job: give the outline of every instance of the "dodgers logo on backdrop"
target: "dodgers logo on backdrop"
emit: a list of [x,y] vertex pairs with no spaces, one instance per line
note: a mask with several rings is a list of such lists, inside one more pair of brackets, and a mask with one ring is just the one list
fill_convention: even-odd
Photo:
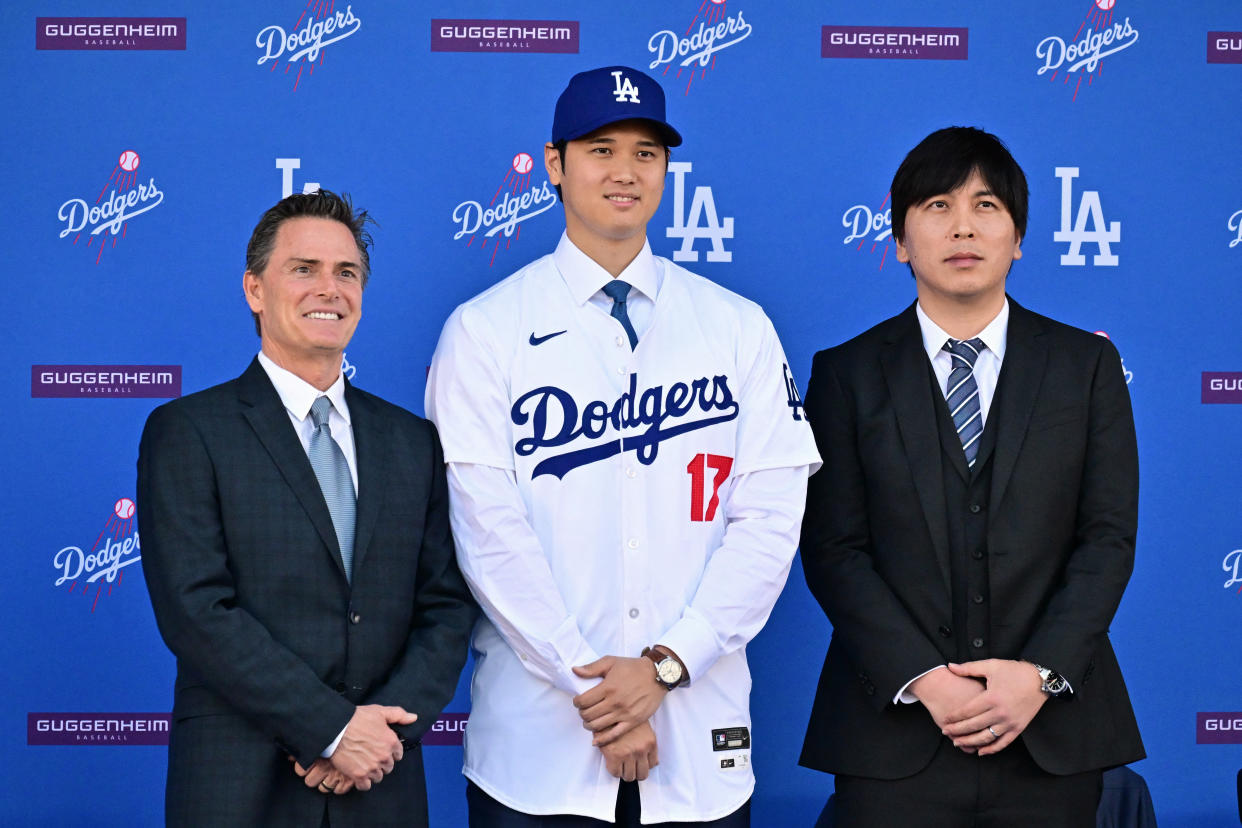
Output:
[[963,27],[927,27],[824,25],[821,29],[821,58],[931,59],[936,60],[966,60],[968,56],[969,30]]
[[1121,22],[1114,19],[1118,0],[1094,0],[1072,36],[1067,39],[1057,35],[1046,36],[1036,45],[1035,56],[1039,61],[1036,76],[1047,75],[1052,82],[1061,77],[1063,86],[1068,86],[1071,78],[1075,78],[1072,100],[1076,100],[1085,76],[1089,86],[1100,77],[1104,60],[1129,48],[1138,42],[1140,33],[1127,15]]
[[857,241],[856,250],[861,252],[869,240],[871,243],[867,254],[874,254],[882,244],[881,255],[878,269],[882,269],[886,261],[888,252],[893,248],[891,207],[889,207],[889,193],[885,197],[877,208],[873,209],[862,203],[855,204],[844,211],[842,218],[842,225],[847,231],[842,240],[842,244],[849,245]]
[[472,247],[477,236],[482,238],[477,248],[486,252],[490,240],[492,242],[489,266],[493,265],[502,241],[506,250],[520,237],[522,223],[551,209],[558,201],[554,190],[546,179],[537,187],[532,187],[531,178],[534,167],[534,158],[527,152],[518,152],[513,156],[494,193],[486,203],[475,200],[462,201],[452,210],[451,219],[458,228],[452,239],[457,240],[467,237],[466,247]]
[[1231,590],[1236,586],[1235,594],[1242,594],[1242,584],[1242,549],[1235,549],[1226,554],[1222,563],[1222,568],[1228,576],[1223,585],[1225,589]]
[[105,246],[116,247],[118,239],[125,237],[130,220],[160,206],[164,199],[164,194],[158,187],[154,177],[145,177],[147,181],[140,182],[137,170],[141,162],[139,154],[133,150],[125,150],[120,155],[112,171],[93,201],[78,197],[70,198],[61,204],[56,216],[63,225],[58,235],[61,239],[72,236],[72,244],[76,246],[85,233],[87,248],[96,248],[96,264],[100,262]]
[[666,238],[681,238],[682,245],[673,252],[673,260],[679,262],[698,262],[700,253],[693,248],[697,239],[710,239],[711,249],[706,252],[706,261],[711,262],[732,262],[732,252],[725,248],[724,240],[734,238],[734,217],[719,218],[711,186],[695,186],[688,212],[685,207],[686,186],[685,179],[692,171],[692,162],[669,162],[668,169],[674,176],[673,226],[666,229]]
[[[285,198],[294,193],[293,172],[301,168],[301,158],[275,158],[275,167],[281,171],[281,199]],[[307,181],[302,186],[300,193],[307,194],[318,192],[321,187],[320,183]]]
[[124,568],[141,561],[140,542],[135,519],[136,506],[132,498],[122,497],[116,501],[89,549],[73,545],[63,547],[52,556],[52,566],[57,575],[53,583],[55,587],[67,586],[67,593],[72,596],[85,596],[90,604],[90,612],[94,612],[102,595],[110,596],[124,581]]
[[1230,216],[1227,222],[1227,229],[1233,232],[1233,238],[1229,241],[1228,246],[1232,248],[1239,246],[1242,242],[1242,210],[1239,210]]
[[597,440],[610,430],[614,432],[646,426],[643,432],[545,457],[533,468],[532,479],[548,473],[562,480],[573,469],[610,458],[624,452],[634,451],[640,463],[650,465],[657,459],[660,442],[683,434],[736,419],[740,408],[729,387],[727,376],[702,377],[688,382],[676,382],[666,390],[661,384],[639,390],[637,373],[630,373],[628,389],[614,401],[596,400],[581,405],[570,393],[556,386],[539,387],[525,393],[513,403],[510,414],[515,426],[531,425],[531,435],[517,440],[514,447],[517,456],[526,457],[541,449],[558,448],[583,440]]
[[431,19],[431,52],[513,52],[575,54],[579,53],[579,21],[452,19]]
[[1121,242],[1121,223],[1117,221],[1105,221],[1099,190],[1083,190],[1074,215],[1073,182],[1080,174],[1079,167],[1056,167],[1054,173],[1061,181],[1061,220],[1060,229],[1054,231],[1054,242],[1069,244],[1068,251],[1060,256],[1060,264],[1066,266],[1083,266],[1086,262],[1081,250],[1084,244],[1096,245],[1098,252],[1093,256],[1092,264],[1098,266],[1118,266],[1120,257],[1112,251],[1111,244]]
[[313,75],[316,62],[322,69],[325,48],[353,36],[362,27],[362,20],[352,11],[352,5],[347,5],[344,11],[335,10],[335,5],[316,0],[308,0],[291,28],[287,30],[279,25],[269,25],[260,30],[254,41],[261,53],[256,63],[260,66],[271,63],[269,71],[274,71],[283,62],[283,73],[288,74],[294,63],[298,65],[293,87],[296,92],[305,69],[309,69],[309,75]]
[[728,14],[724,0],[693,0],[697,9],[688,26],[659,30],[648,39],[647,49],[652,57],[648,68],[653,70],[663,65],[662,76],[667,76],[669,70],[675,66],[677,70],[674,79],[680,80],[684,71],[688,74],[683,94],[688,94],[698,68],[700,81],[707,76],[708,69],[715,69],[717,54],[738,44],[750,36],[753,28],[744,19],[741,9],[735,14]]
[[186,18],[124,17],[37,17],[36,22],[36,50],[186,50]]

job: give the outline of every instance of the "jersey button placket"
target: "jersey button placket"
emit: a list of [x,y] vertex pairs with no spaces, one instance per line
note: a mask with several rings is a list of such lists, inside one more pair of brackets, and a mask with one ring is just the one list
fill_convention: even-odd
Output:
[[618,517],[616,554],[620,559],[622,578],[623,643],[626,654],[636,653],[649,643],[647,629],[650,624],[647,595],[650,586],[643,540],[645,534],[646,474],[639,474],[637,454],[630,446],[630,438],[637,436],[637,429],[625,429],[618,461],[619,465],[620,513]]

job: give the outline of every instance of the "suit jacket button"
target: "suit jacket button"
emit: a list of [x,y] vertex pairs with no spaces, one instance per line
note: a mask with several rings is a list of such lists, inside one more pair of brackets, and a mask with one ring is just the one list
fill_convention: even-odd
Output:
[[976,637],[971,641],[972,647],[977,649],[984,647],[984,640],[980,637]]
[[944,625],[940,625],[937,630],[940,636],[944,638],[948,638],[952,636],[952,631],[950,627]]
[[986,598],[981,594],[975,594],[972,599],[975,604],[982,604]]
[[977,560],[981,560],[984,556],[984,552],[981,550],[977,550],[972,553],[972,558]]
[[972,503],[969,507],[969,511],[973,514],[977,514],[983,509],[980,505],[976,503]]
[[358,612],[351,612],[349,615],[349,620],[351,624],[358,624],[362,621],[361,616]]
[[347,685],[343,681],[339,681],[335,683],[334,688],[335,691],[341,694],[345,693],[347,689]]

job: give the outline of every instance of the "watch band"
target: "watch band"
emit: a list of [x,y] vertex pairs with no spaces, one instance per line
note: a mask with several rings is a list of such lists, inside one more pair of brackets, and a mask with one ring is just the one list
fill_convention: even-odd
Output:
[[645,647],[641,655],[650,659],[656,667],[656,681],[670,691],[681,684],[685,676],[684,667],[679,660],[672,656],[651,647]]

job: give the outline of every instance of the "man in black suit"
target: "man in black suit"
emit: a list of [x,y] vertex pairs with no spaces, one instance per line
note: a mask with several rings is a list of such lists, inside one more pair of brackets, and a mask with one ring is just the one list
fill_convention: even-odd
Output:
[[289,196],[264,214],[250,239],[243,287],[261,338],[261,352],[241,377],[167,404],[152,412],[143,434],[138,463],[138,505],[146,578],[161,635],[178,659],[165,800],[167,824],[215,826],[427,825],[426,795],[418,740],[453,695],[476,610],[457,568],[449,529],[445,475],[437,434],[430,423],[350,385],[341,374],[342,354],[356,327],[369,268],[367,215],[332,192]]
[[1109,341],[1032,313],[1006,297],[1005,281],[1026,229],[1026,177],[998,138],[974,128],[950,128],[931,134],[907,155],[891,184],[892,223],[898,258],[911,266],[919,297],[912,307],[855,338],[815,356],[805,406],[825,465],[810,481],[801,548],[808,584],[834,626],[800,763],[836,775],[836,805],[839,826],[1094,826],[1102,769],[1140,759],[1145,754],[1107,630],[1132,570],[1137,516],[1137,452],[1131,408],[1118,354]]

